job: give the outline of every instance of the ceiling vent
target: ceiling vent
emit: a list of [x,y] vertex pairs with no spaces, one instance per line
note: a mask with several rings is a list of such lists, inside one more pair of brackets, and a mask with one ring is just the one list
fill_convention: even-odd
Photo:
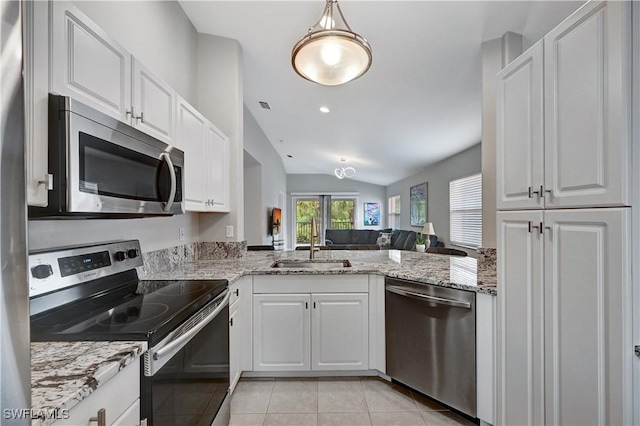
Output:
[[263,101],[258,101],[259,105],[264,109],[271,110],[271,107],[267,102]]

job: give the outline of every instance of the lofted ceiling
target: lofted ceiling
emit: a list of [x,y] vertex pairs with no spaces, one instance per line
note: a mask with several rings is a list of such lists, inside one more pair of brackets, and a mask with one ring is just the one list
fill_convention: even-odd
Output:
[[[427,166],[475,145],[481,141],[482,42],[498,38],[508,31],[523,35],[523,47],[528,48],[585,2],[543,1],[382,1],[341,0],[340,5],[351,28],[369,41],[373,50],[373,64],[369,72],[359,79],[341,86],[325,87],[303,80],[292,69],[290,60],[292,47],[321,16],[325,0],[289,1],[179,1],[198,32],[236,39],[242,45],[244,61],[244,102],[279,155],[288,174],[332,174],[336,167],[351,166],[357,169],[356,180],[381,185],[388,185],[416,173]],[[262,109],[260,101],[268,102],[272,110]],[[331,108],[329,113],[320,113],[320,106]]]

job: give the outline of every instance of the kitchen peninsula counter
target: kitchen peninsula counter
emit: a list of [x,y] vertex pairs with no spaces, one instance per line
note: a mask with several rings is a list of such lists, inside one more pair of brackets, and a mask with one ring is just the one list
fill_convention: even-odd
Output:
[[249,251],[243,257],[209,260],[188,261],[172,264],[154,257],[163,256],[163,250],[157,252],[145,253],[145,264],[170,265],[165,268],[139,270],[142,279],[227,279],[231,283],[245,275],[298,275],[379,274],[389,277],[403,279],[445,287],[496,295],[496,278],[495,269],[483,269],[474,258],[391,250],[369,251],[323,250],[315,254],[316,261],[349,260],[352,266],[344,268],[322,269],[296,268],[271,268],[272,264],[277,261],[309,261],[309,251]]

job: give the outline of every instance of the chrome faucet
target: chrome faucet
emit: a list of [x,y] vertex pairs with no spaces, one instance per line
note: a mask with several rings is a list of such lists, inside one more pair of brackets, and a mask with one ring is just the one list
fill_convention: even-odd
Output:
[[318,238],[318,234],[316,225],[316,221],[315,217],[312,217],[311,222],[311,228],[310,247],[309,252],[310,250],[309,260],[313,260],[315,256],[315,252],[320,250],[319,247],[315,247],[315,242]]

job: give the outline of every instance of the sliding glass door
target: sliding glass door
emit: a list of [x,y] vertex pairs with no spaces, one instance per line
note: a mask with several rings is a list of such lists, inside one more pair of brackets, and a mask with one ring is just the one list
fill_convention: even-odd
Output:
[[325,231],[327,229],[350,229],[354,228],[354,224],[356,199],[343,197],[324,195],[316,196],[301,196],[293,198],[295,205],[295,220],[294,247],[306,245],[310,245],[311,229],[311,219],[315,217],[318,229],[318,243],[323,244]]

